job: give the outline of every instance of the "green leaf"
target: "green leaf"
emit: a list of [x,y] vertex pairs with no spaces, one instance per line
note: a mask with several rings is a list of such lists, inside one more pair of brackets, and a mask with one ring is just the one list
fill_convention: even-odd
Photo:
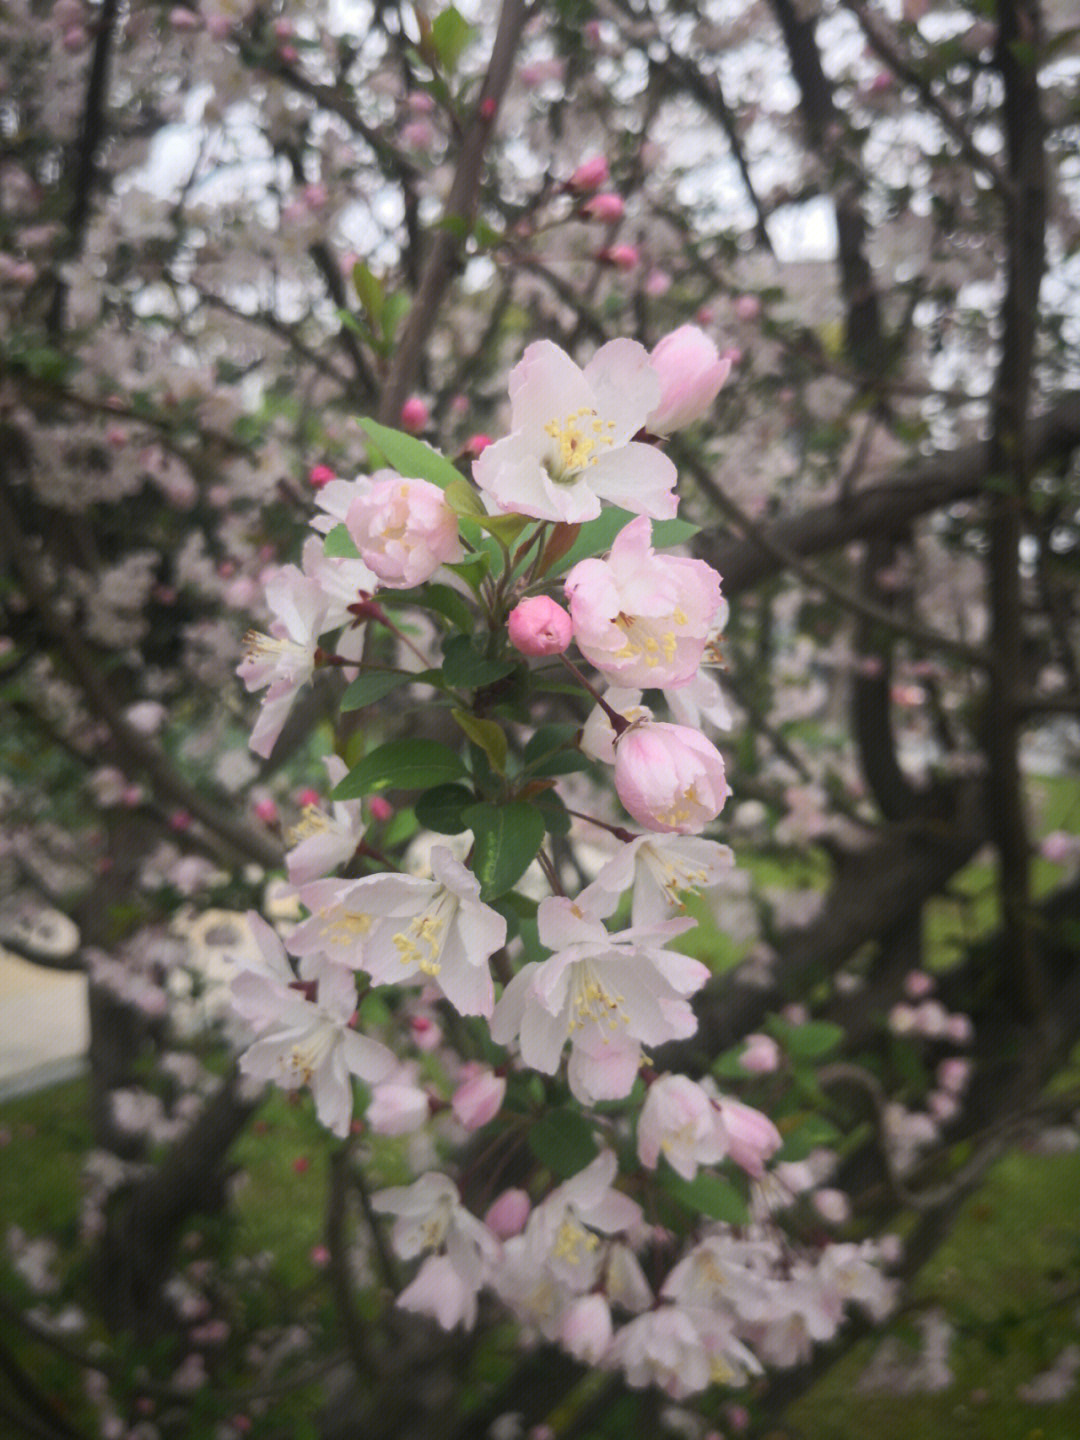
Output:
[[419,823],[426,828],[440,834],[452,835],[461,833],[469,828],[463,817],[464,810],[476,804],[476,796],[472,790],[462,784],[455,783],[438,786],[427,791],[417,799],[414,809]]
[[446,567],[465,580],[474,593],[479,593],[481,583],[490,569],[491,563],[490,558],[485,552],[481,552],[470,560],[447,564]]
[[591,1124],[578,1110],[556,1109],[543,1116],[528,1132],[528,1144],[537,1160],[561,1179],[567,1179],[584,1169],[599,1153]]
[[451,73],[455,70],[461,54],[474,30],[452,4],[439,13],[431,23],[430,35],[441,65],[446,72]]
[[446,503],[458,517],[468,516],[475,517],[486,515],[483,504],[476,489],[463,477],[459,475],[456,479],[448,483],[445,491]]
[[409,296],[403,292],[399,291],[391,294],[386,299],[382,314],[382,331],[386,341],[391,343],[395,338],[399,327],[412,308],[412,302]]
[[666,1166],[660,1176],[663,1188],[689,1210],[712,1219],[735,1225],[745,1225],[750,1218],[747,1203],[738,1190],[731,1184],[712,1172],[702,1170],[689,1182]]
[[508,546],[513,542],[532,521],[529,517],[513,514],[477,515],[477,524]]
[[352,278],[360,302],[376,329],[380,328],[380,323],[385,303],[385,293],[381,283],[365,262],[359,260],[353,267]]
[[496,229],[484,219],[480,218],[475,222],[473,233],[478,246],[482,248],[495,248],[501,245],[505,239],[505,232]]
[[504,775],[507,752],[507,738],[502,728],[496,721],[478,717],[469,712],[459,708],[453,708],[451,714],[455,721],[470,740],[484,751],[493,770],[500,776]]
[[836,1050],[843,1040],[845,1033],[842,1027],[834,1023],[825,1021],[811,1021],[798,1026],[775,1016],[769,1019],[767,1026],[794,1060],[814,1061],[822,1059]]
[[[573,546],[552,568],[550,574],[555,575],[565,572],[580,560],[608,551],[616,536],[635,516],[628,512],[615,507],[605,507],[600,516],[583,524]],[[662,549],[684,543],[699,531],[699,527],[688,521],[677,519],[654,521],[652,527],[652,542],[654,549]]]
[[784,1117],[778,1121],[778,1128],[784,1136],[784,1144],[774,1157],[777,1162],[802,1161],[818,1148],[835,1146],[843,1137],[837,1127],[820,1115],[811,1114]]
[[580,727],[573,724],[553,724],[538,728],[525,747],[524,756],[524,773],[539,776],[549,776],[573,773],[589,769],[592,763],[579,749],[577,743]]
[[468,773],[462,756],[448,746],[435,741],[406,739],[393,741],[380,745],[363,757],[333,791],[332,798],[340,800],[359,798],[386,788],[423,789],[452,782]]
[[339,523],[330,530],[325,539],[324,546],[324,553],[329,558],[345,558],[356,559],[360,558],[360,553],[346,527],[343,523]]
[[394,690],[416,679],[415,675],[401,672],[380,670],[365,670],[345,690],[340,703],[340,710],[345,711],[356,710],[375,703]]
[[387,609],[412,605],[430,610],[442,615],[466,635],[471,632],[475,624],[475,617],[465,597],[449,586],[433,582],[408,590],[380,591],[378,598],[381,605]]
[[480,653],[472,644],[467,636],[454,636],[445,641],[443,671],[446,684],[454,688],[472,689],[493,683],[507,675],[515,668],[517,661],[513,659],[492,659]]
[[534,806],[520,801],[502,805],[484,802],[469,808],[463,816],[475,839],[472,861],[472,868],[481,885],[481,897],[489,903],[513,887],[528,867],[539,849],[545,834],[544,815]]
[[553,791],[549,790],[531,800],[531,804],[543,815],[546,832],[562,837],[569,833],[571,818],[561,798]]
[[461,474],[449,460],[425,442],[403,432],[381,425],[369,418],[361,418],[360,425],[387,463],[402,476],[426,480],[444,490],[453,481],[462,479]]

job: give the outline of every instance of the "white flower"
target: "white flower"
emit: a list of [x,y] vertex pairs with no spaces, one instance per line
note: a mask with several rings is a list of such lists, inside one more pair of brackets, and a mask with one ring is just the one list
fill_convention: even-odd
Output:
[[457,1188],[447,1176],[430,1171],[409,1187],[394,1187],[376,1193],[371,1199],[374,1210],[396,1216],[391,1239],[396,1253],[405,1260],[432,1251],[411,1284],[397,1299],[403,1308],[434,1316],[446,1330],[459,1323],[469,1327],[475,1322],[477,1293],[499,1262],[503,1249],[493,1233],[461,1205]]
[[648,1169],[655,1169],[662,1153],[674,1171],[687,1180],[693,1180],[700,1166],[716,1164],[724,1155],[724,1140],[717,1123],[717,1114],[710,1098],[694,1081],[683,1075],[663,1075],[650,1086],[639,1117],[637,1141],[639,1158]]
[[502,916],[479,900],[479,886],[474,876],[439,845],[430,854],[435,879],[385,873],[353,881],[321,880],[301,887],[300,897],[313,915],[289,935],[288,949],[298,955],[322,949],[347,966],[366,970],[377,984],[397,983],[420,977],[434,982],[459,1013],[491,1015],[495,993],[487,961],[506,941],[506,923]]
[[397,1067],[397,1060],[387,1048],[349,1028],[356,1004],[355,980],[351,972],[324,958],[311,958],[305,968],[306,987],[314,987],[315,999],[310,999],[299,989],[282,989],[263,1035],[240,1057],[240,1070],[254,1078],[273,1081],[289,1091],[305,1085],[311,1088],[319,1121],[340,1137],[348,1134],[353,1104],[351,1077],[355,1075],[371,1085],[388,1077]]
[[622,846],[596,877],[595,886],[619,895],[632,886],[632,923],[634,927],[655,924],[683,909],[681,896],[686,893],[695,894],[719,884],[734,864],[734,855],[728,847],[708,839],[671,834],[654,833],[640,836]]
[[[332,801],[330,814],[316,806],[307,806],[300,824],[293,829],[289,839],[294,842],[285,859],[288,876],[291,883],[298,886],[329,875],[353,856],[363,833],[361,800]],[[339,756],[331,755],[324,758],[331,786],[338,784],[347,772],[347,766]]]
[[284,566],[273,575],[266,585],[266,602],[275,618],[270,636],[251,630],[245,638],[245,657],[236,671],[250,692],[269,686],[249,742],[250,748],[263,758],[268,758],[299,689],[312,677],[319,636],[326,628],[327,599],[317,583],[294,566]]
[[599,516],[602,500],[658,519],[676,515],[676,469],[657,448],[633,440],[660,397],[660,383],[644,347],[625,338],[601,346],[583,371],[551,341],[541,341],[529,346],[510,376],[512,434],[486,447],[474,464],[474,479],[502,510],[565,523],[578,523]]
[[567,1039],[572,1044],[567,1078],[574,1096],[586,1104],[625,1097],[631,1089],[641,1058],[641,1048],[692,1035],[698,1022],[685,998],[700,989],[710,974],[700,962],[662,948],[666,941],[695,924],[689,919],[609,935],[599,916],[614,909],[615,899],[591,887],[573,902],[558,896],[541,902],[538,918],[541,943],[556,951],[547,962],[526,964],[508,985],[492,1016],[492,1037],[503,1045],[518,1035],[523,1061],[532,1068],[551,1075],[557,1068]]
[[582,1171],[559,1186],[531,1214],[524,1233],[525,1243],[533,1260],[547,1267],[561,1285],[576,1294],[587,1292],[595,1282],[602,1260],[599,1236],[625,1232],[641,1224],[641,1209],[632,1199],[611,1188],[617,1173],[617,1159],[612,1151],[604,1151]]

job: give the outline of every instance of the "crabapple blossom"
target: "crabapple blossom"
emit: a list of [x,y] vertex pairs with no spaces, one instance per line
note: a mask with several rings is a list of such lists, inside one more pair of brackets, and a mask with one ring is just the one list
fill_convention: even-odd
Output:
[[656,1169],[661,1153],[673,1169],[686,1180],[693,1180],[700,1166],[714,1164],[723,1158],[725,1148],[723,1136],[712,1100],[699,1085],[685,1075],[662,1075],[650,1086],[639,1116],[637,1139],[638,1157],[647,1168]]
[[760,1111],[728,1097],[721,1097],[718,1103],[720,1127],[726,1144],[726,1152],[734,1163],[756,1179],[764,1174],[764,1162],[782,1146],[782,1137],[772,1121]]
[[291,953],[305,954],[314,949],[325,950],[345,965],[366,970],[376,984],[395,983],[421,977],[432,981],[461,1014],[490,1015],[494,1001],[493,982],[486,962],[506,941],[506,919],[479,900],[480,886],[474,875],[452,857],[446,847],[435,847],[430,858],[435,879],[383,873],[352,881],[319,880],[300,888],[301,899],[313,914],[288,937]]
[[[362,802],[358,800],[333,801],[329,815],[317,804],[305,804],[302,821],[290,833],[291,848],[284,857],[290,883],[298,886],[328,875],[353,856],[363,834]],[[323,758],[331,784],[336,785],[345,777],[348,767],[340,757],[332,755]]]
[[585,1293],[594,1284],[602,1264],[600,1235],[612,1235],[632,1230],[641,1223],[641,1211],[636,1202],[613,1188],[618,1168],[616,1157],[612,1151],[603,1151],[588,1166],[556,1188],[531,1214],[524,1232],[525,1242],[533,1258],[547,1267],[560,1283],[576,1294]]
[[507,623],[508,637],[516,649],[523,654],[531,656],[544,656],[562,653],[570,646],[573,632],[571,617],[556,601],[546,596],[535,596],[520,601],[510,613]]
[[451,1106],[455,1117],[468,1131],[478,1129],[485,1125],[498,1113],[505,1095],[507,1083],[505,1078],[482,1066],[461,1083],[452,1095]]
[[719,814],[729,794],[722,757],[713,745],[697,731],[663,722],[645,721],[634,725],[616,739],[614,781],[619,798],[632,817],[649,830],[685,834],[699,832]]
[[779,1067],[781,1059],[781,1053],[776,1041],[766,1034],[755,1033],[746,1036],[746,1047],[740,1056],[740,1063],[743,1069],[752,1074],[774,1073]]
[[562,1318],[559,1335],[561,1344],[575,1358],[588,1365],[596,1365],[600,1363],[611,1341],[613,1330],[610,1306],[604,1295],[593,1292],[571,1302]]
[[715,677],[703,668],[686,683],[678,688],[668,689],[665,693],[669,708],[675,721],[679,724],[695,730],[703,729],[706,722],[717,730],[729,731],[733,728],[734,720],[729,706]]
[[611,223],[621,220],[625,213],[625,204],[621,196],[615,193],[605,192],[590,197],[581,208],[581,214],[590,219],[606,223]]
[[395,1057],[385,1046],[349,1028],[356,1004],[355,982],[352,973],[324,957],[313,957],[305,968],[305,980],[316,989],[314,1001],[291,988],[274,997],[273,1015],[260,1037],[239,1058],[240,1071],[257,1079],[272,1080],[289,1091],[305,1084],[311,1089],[319,1121],[339,1137],[347,1136],[352,1113],[353,1096],[350,1077],[354,1075],[371,1084],[387,1077],[398,1066]]
[[654,434],[666,435],[695,421],[706,414],[727,378],[731,368],[731,359],[721,357],[714,342],[697,326],[685,325],[663,337],[651,351],[651,362],[661,381],[661,397],[648,417],[647,426]]
[[266,584],[267,605],[274,616],[270,636],[251,630],[245,637],[245,657],[236,671],[249,692],[266,688],[266,694],[249,741],[250,748],[264,759],[269,757],[297,693],[312,676],[320,635],[326,627],[327,598],[319,585],[290,564],[279,569]]
[[632,896],[631,922],[634,927],[649,925],[665,920],[683,909],[682,895],[699,893],[720,883],[734,863],[734,855],[727,846],[698,837],[654,833],[637,837],[621,846],[615,856],[601,869],[593,883],[596,887],[618,895],[630,888]]
[[430,1171],[409,1187],[394,1187],[373,1194],[371,1204],[377,1212],[396,1216],[392,1232],[393,1248],[402,1259],[410,1259],[431,1250],[411,1284],[399,1295],[397,1302],[402,1308],[433,1316],[447,1331],[459,1323],[469,1329],[475,1323],[478,1293],[500,1258],[501,1247],[497,1237],[463,1207],[455,1184],[445,1175]]
[[566,189],[580,193],[596,190],[610,179],[609,163],[604,155],[594,155],[579,163],[566,183]]
[[[586,721],[580,740],[580,748],[585,755],[600,762],[613,765],[615,761],[615,733],[613,724],[605,708],[599,704],[594,707]],[[603,697],[606,705],[629,722],[653,719],[652,709],[640,704],[643,692],[613,687],[607,691]]]
[[401,408],[400,417],[400,424],[403,429],[413,433],[417,433],[425,429],[430,419],[430,411],[426,402],[420,396],[411,396],[405,400]]
[[431,578],[442,564],[460,560],[463,554],[456,518],[440,489],[429,482],[400,476],[393,472],[381,471],[374,476],[367,492],[354,498],[344,520],[364,562],[383,584],[391,588],[410,588]]
[[489,1208],[484,1217],[484,1222],[495,1235],[504,1240],[521,1233],[524,1229],[531,1210],[531,1204],[527,1191],[515,1188],[511,1188],[499,1195]]
[[372,1087],[372,1094],[364,1117],[369,1128],[377,1134],[396,1135],[411,1133],[420,1128],[430,1117],[431,1107],[429,1093],[417,1084],[417,1066],[411,1062],[399,1066],[392,1075]]
[[606,558],[583,559],[570,570],[565,583],[576,644],[584,657],[613,684],[658,688],[681,686],[695,677],[722,603],[718,573],[704,561],[655,553],[652,548],[652,522],[644,514],[629,523],[617,535]]
[[603,344],[583,370],[551,341],[530,344],[509,378],[513,433],[487,447],[473,465],[474,480],[500,510],[574,524],[597,517],[603,501],[658,518],[674,517],[678,504],[674,491],[677,475],[674,464],[654,447],[633,440],[660,397],[660,384],[643,346],[625,338]]
[[667,941],[695,924],[690,918],[609,934],[599,917],[614,908],[615,898],[589,888],[573,902],[559,896],[542,900],[538,914],[540,942],[556,952],[546,961],[527,963],[510,982],[496,1006],[491,1023],[492,1038],[504,1045],[517,1036],[525,1064],[546,1074],[555,1073],[568,1038],[572,1046],[567,1075],[572,1094],[586,1104],[629,1094],[641,1060],[641,1048],[692,1035],[698,1023],[686,999],[708,980],[708,968],[689,957],[662,948]]

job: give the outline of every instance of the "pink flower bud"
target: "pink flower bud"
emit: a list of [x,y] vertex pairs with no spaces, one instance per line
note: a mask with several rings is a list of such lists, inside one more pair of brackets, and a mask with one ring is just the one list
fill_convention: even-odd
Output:
[[203,23],[201,16],[189,9],[182,7],[175,7],[169,13],[169,25],[178,32],[188,32],[200,29]]
[[369,811],[373,821],[382,823],[390,819],[394,813],[394,809],[391,803],[382,796],[377,795],[371,797],[368,802]]
[[605,192],[593,196],[583,205],[581,213],[588,218],[606,223],[611,223],[621,220],[625,213],[625,204],[620,195],[609,192]]
[[970,1017],[964,1014],[956,1014],[949,1016],[945,1029],[945,1037],[956,1044],[965,1045],[970,1044],[974,1037],[974,1027]]
[[759,1178],[764,1172],[764,1162],[782,1146],[782,1137],[773,1122],[761,1112],[734,1100],[724,1098],[719,1102],[720,1124],[727,1141],[727,1153],[732,1160],[754,1178]]
[[318,1268],[323,1268],[330,1263],[331,1257],[329,1249],[325,1245],[317,1244],[310,1249],[309,1257],[313,1265]]
[[279,817],[278,807],[272,798],[267,797],[256,801],[253,805],[253,812],[259,820],[268,825],[277,824]]
[[286,64],[295,64],[299,59],[299,53],[293,45],[284,45],[280,47],[279,54],[280,60]]
[[720,357],[715,345],[703,331],[688,324],[662,338],[651,352],[651,362],[662,383],[661,400],[647,418],[647,427],[655,433],[665,435],[698,419],[707,413],[730,371],[731,362]]
[[294,33],[294,27],[292,21],[286,18],[279,18],[274,21],[272,27],[274,35],[279,39],[286,39],[292,37]]
[[423,399],[418,396],[410,396],[402,406],[399,418],[402,428],[412,433],[417,433],[425,429],[430,417],[429,407]]
[[770,1036],[763,1034],[752,1034],[746,1037],[747,1045],[740,1058],[740,1063],[745,1070],[753,1074],[773,1073],[779,1068],[781,1056],[779,1046]]
[[936,1075],[938,1085],[944,1090],[954,1095],[962,1094],[970,1080],[971,1062],[962,1057],[951,1057],[942,1061],[938,1067]]
[[633,817],[648,830],[686,834],[698,833],[720,813],[729,793],[720,752],[699,732],[688,727],[648,720],[634,725],[616,741],[614,781],[620,800]]
[[374,476],[366,493],[354,499],[346,515],[346,525],[366,565],[389,588],[409,588],[430,579],[442,564],[463,558],[456,517],[447,504],[442,490],[429,482],[380,471]]
[[613,1330],[610,1309],[607,1300],[602,1294],[592,1293],[573,1300],[563,1317],[560,1328],[560,1340],[565,1349],[578,1360],[590,1365],[598,1364],[610,1345]]
[[171,829],[177,832],[183,832],[189,829],[192,823],[192,818],[189,812],[182,810],[178,810],[169,815],[169,825]]
[[910,999],[922,999],[932,994],[936,987],[936,983],[933,977],[922,971],[911,971],[904,978],[904,991]]
[[489,1122],[499,1112],[506,1090],[506,1080],[488,1069],[482,1069],[459,1086],[452,1097],[451,1104],[454,1115],[467,1130],[476,1130]]
[[618,244],[606,247],[597,252],[596,259],[619,270],[628,271],[636,267],[640,260],[640,252],[636,246],[629,244]]
[[531,1204],[528,1194],[522,1189],[509,1189],[501,1193],[489,1208],[484,1217],[484,1222],[491,1231],[501,1239],[509,1239],[523,1230],[530,1214]]
[[483,433],[477,433],[469,438],[465,443],[463,450],[464,455],[471,459],[476,459],[493,441],[492,437]]
[[849,1198],[841,1191],[834,1188],[823,1188],[813,1193],[812,1200],[817,1211],[826,1222],[832,1224],[843,1224],[850,1218],[851,1208]]
[[673,283],[671,275],[663,269],[653,268],[646,277],[644,288],[647,295],[657,298],[667,293]]
[[733,306],[735,316],[741,321],[753,321],[759,317],[762,309],[760,300],[757,296],[750,294],[743,294],[736,297]]
[[220,42],[228,38],[232,30],[232,20],[225,14],[214,14],[207,18],[207,31],[212,38]]
[[566,188],[577,193],[589,193],[597,190],[611,178],[608,163],[604,156],[598,155],[589,158],[580,163],[566,183]]
[[330,466],[323,464],[318,464],[310,468],[308,478],[309,484],[314,488],[320,488],[337,478],[335,472]]
[[573,627],[570,615],[549,596],[538,596],[522,600],[511,612],[506,623],[511,644],[523,654],[531,656],[545,656],[563,653],[571,643]]

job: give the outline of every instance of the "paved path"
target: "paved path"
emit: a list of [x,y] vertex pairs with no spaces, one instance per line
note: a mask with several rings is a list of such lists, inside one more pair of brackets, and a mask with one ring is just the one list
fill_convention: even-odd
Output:
[[73,1076],[82,1070],[88,1038],[87,983],[85,976],[34,965],[0,949],[0,1101]]

